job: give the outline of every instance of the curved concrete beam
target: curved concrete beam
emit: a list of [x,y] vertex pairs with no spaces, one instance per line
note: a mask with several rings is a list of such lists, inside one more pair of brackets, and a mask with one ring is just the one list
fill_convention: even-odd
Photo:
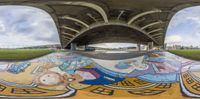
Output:
[[147,33],[148,34],[149,34],[156,32],[164,30],[161,28],[157,28],[159,29],[155,29]]
[[110,25],[116,25],[123,26],[134,29],[141,32],[142,33],[151,39],[153,40],[151,41],[153,41],[158,44],[159,44],[156,40],[146,33],[146,31],[142,30],[140,30],[142,29],[138,27],[133,25],[128,25],[127,23],[117,22],[113,22],[109,21],[109,23],[99,23],[91,25],[90,28],[83,29],[82,32],[81,30],[79,34],[78,34],[68,42],[66,44],[64,47],[65,47],[69,44],[75,39],[82,34],[91,29],[103,26]]
[[157,36],[164,34],[162,33],[158,33],[150,36],[154,37]]
[[120,10],[119,16],[118,14],[117,20],[119,20],[121,16],[122,16],[125,11],[123,9],[121,12]]
[[63,39],[61,40],[63,44],[64,43],[71,41],[68,39]]
[[67,35],[72,37],[76,36],[65,32],[63,32],[60,34]]
[[129,20],[127,24],[129,24],[129,25],[135,21],[137,19],[141,17],[149,14],[158,13],[162,12],[162,11],[158,9],[153,9],[155,10],[151,10],[149,11],[143,12],[133,17]]
[[72,38],[64,36],[62,37],[65,39],[71,40]]
[[94,17],[89,13],[85,14],[96,22],[98,22],[96,18],[95,20],[95,17]]
[[63,25],[62,27],[61,25],[61,28],[66,29],[73,31],[77,33],[79,33],[81,32],[77,30]]
[[154,25],[161,24],[164,22],[160,21],[156,21],[158,22],[154,22],[146,25],[141,28],[143,30]]
[[161,34],[160,36],[154,37],[154,39],[161,38],[162,36]]
[[89,25],[82,21],[78,19],[71,17],[70,17],[66,15],[59,18],[61,19],[65,19],[74,21],[79,23],[85,26],[85,27],[89,28]]
[[102,17],[106,23],[108,22],[108,18],[106,13],[103,8],[96,4],[88,2],[78,1],[47,1],[49,2],[45,2],[45,4],[62,4],[63,6],[63,4],[67,5],[82,6],[90,8],[98,12]]

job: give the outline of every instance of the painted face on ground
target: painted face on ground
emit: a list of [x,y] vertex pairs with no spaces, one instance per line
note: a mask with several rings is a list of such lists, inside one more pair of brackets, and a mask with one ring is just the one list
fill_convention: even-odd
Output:
[[79,83],[79,82],[84,80],[82,76],[78,74],[74,74],[69,76],[64,76],[64,79],[66,83]]
[[45,73],[40,76],[39,76],[38,80],[39,84],[46,86],[55,86],[61,84],[63,82],[62,77],[60,74],[53,72],[48,72],[46,73]]

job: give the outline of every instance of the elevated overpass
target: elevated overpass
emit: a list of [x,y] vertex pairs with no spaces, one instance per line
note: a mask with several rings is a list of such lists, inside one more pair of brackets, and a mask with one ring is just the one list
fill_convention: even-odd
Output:
[[107,42],[129,42],[143,44],[153,44],[157,46],[161,46],[164,45],[164,41],[167,28],[170,21],[173,15],[178,11],[184,8],[192,6],[199,5],[200,1],[198,0],[138,0],[1,0],[0,3],[2,5],[20,5],[31,6],[42,9],[47,12],[51,15],[57,27],[62,47],[65,48],[69,47],[69,43],[76,43],[79,45]]

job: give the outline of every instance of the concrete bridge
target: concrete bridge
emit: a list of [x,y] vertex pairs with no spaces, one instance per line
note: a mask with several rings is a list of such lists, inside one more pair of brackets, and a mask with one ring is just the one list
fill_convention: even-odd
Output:
[[2,5],[20,5],[31,6],[42,9],[51,15],[57,27],[60,38],[61,44],[63,48],[67,48],[71,43],[75,43],[78,45],[84,45],[96,43],[109,42],[128,42],[141,44],[145,44],[151,46],[155,45],[156,46],[163,46],[166,32],[169,23],[173,15],[180,10],[187,7],[198,5],[200,4],[200,0],[138,0],[1,0],[0,3]]

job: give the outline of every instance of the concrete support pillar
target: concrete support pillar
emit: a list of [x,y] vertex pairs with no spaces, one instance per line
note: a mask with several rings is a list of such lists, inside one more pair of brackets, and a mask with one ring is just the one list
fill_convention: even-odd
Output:
[[149,50],[149,42],[147,45],[147,50]]
[[167,45],[166,42],[163,46],[163,49],[166,50]]
[[154,42],[151,42],[151,48],[152,50],[154,46]]
[[141,44],[137,44],[137,47],[138,51],[141,51]]
[[88,47],[88,45],[87,44],[84,45],[85,47],[84,51],[85,50],[86,51]]
[[76,51],[77,44],[75,43],[71,43],[70,46],[70,50],[72,51]]
[[152,49],[154,45],[153,42],[148,42],[148,50],[151,50]]

